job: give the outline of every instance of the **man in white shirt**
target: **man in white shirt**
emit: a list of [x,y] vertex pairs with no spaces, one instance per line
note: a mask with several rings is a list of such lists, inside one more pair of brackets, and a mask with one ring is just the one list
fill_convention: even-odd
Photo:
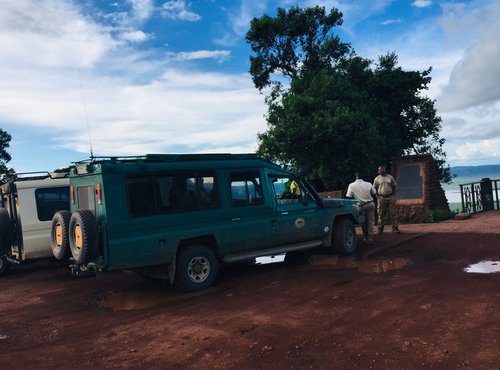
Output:
[[349,184],[346,196],[349,198],[353,198],[361,202],[361,209],[364,213],[365,217],[362,227],[364,237],[364,241],[368,244],[373,244],[374,228],[374,216],[375,206],[373,201],[373,197],[376,193],[376,191],[372,184],[363,180],[361,175],[358,171],[355,175],[357,180]]

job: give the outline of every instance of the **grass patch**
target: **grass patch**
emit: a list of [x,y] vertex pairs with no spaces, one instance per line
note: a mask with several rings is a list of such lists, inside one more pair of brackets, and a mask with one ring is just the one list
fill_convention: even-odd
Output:
[[429,223],[433,223],[451,219],[455,219],[454,218],[459,212],[458,210],[438,209],[436,210],[431,210],[427,212],[426,218],[426,222]]

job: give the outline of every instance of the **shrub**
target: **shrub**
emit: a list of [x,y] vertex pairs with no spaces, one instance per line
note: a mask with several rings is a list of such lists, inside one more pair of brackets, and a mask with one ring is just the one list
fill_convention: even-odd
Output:
[[438,209],[434,210],[429,210],[427,213],[426,218],[426,222],[431,223],[439,222],[444,220],[453,219],[458,213],[459,212],[455,210],[451,211],[448,209]]

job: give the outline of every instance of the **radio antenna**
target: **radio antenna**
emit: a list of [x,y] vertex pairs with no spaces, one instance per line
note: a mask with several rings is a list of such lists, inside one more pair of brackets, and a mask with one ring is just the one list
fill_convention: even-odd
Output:
[[87,127],[89,141],[90,149],[90,157],[91,161],[94,158],[93,153],[92,140],[90,127],[88,117],[86,103],[85,97],[83,89],[81,75],[80,67],[81,66],[77,65],[78,69],[79,83],[82,100],[84,113]]

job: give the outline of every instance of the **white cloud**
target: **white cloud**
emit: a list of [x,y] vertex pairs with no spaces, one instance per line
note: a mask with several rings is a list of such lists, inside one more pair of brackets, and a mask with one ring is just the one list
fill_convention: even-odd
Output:
[[[174,69],[172,61],[153,51],[139,52],[130,48],[130,44],[118,42],[111,36],[116,29],[100,25],[83,16],[75,6],[64,2],[32,0],[21,2],[9,1],[0,8],[0,49],[2,53],[0,60],[0,122],[7,123],[1,127],[9,132],[12,127],[42,132],[57,148],[88,154],[89,142],[85,104],[92,140],[94,154],[113,155],[140,154],[155,152],[242,152],[255,150],[257,132],[265,130],[264,109],[264,97],[254,88],[249,74],[210,73],[185,69],[186,65],[177,62]],[[200,50],[177,54],[178,59],[191,60],[206,58],[221,60],[231,55],[227,50]],[[126,31],[120,36],[130,41],[140,41],[149,36],[141,31]],[[35,158],[30,158],[29,165],[38,167]],[[13,139],[13,143],[23,143],[20,137]]]
[[488,7],[471,12],[462,7],[446,8],[447,12],[443,18],[443,27],[449,30],[448,34],[454,34],[459,30],[470,37],[474,38],[473,44],[464,52],[463,56],[453,69],[448,84],[444,87],[438,100],[440,109],[444,111],[452,111],[494,102],[500,99],[500,65],[498,61],[500,57],[500,46],[498,42],[498,36],[500,32],[500,26],[497,21],[500,17],[500,4],[497,3]]
[[412,4],[413,7],[422,8],[424,8],[432,6],[432,1],[430,0],[415,0]]
[[155,9],[153,0],[126,0],[131,4],[132,10],[132,18],[138,21],[143,22],[149,19],[153,14]]
[[[361,0],[357,1],[345,0],[333,0],[333,5],[343,13],[343,23],[342,28],[348,32],[350,32],[354,29],[356,25],[374,15],[383,13],[386,8],[392,4],[395,0]],[[331,1],[326,0],[324,1],[320,1],[320,5],[325,7],[327,10],[331,9],[332,5]],[[317,3],[317,1],[309,1],[313,3]]]
[[2,2],[0,9],[0,49],[2,53],[0,60],[0,66],[7,69],[12,68],[17,69],[24,65],[42,65],[48,67],[61,67],[78,65],[84,67],[91,67],[109,51],[115,47],[116,43],[103,27],[89,21],[79,13],[77,9],[71,3],[59,1],[16,1],[11,0]]
[[267,5],[267,1],[246,0],[242,0],[239,7],[240,8],[228,10],[228,30],[224,31],[222,36],[215,39],[214,43],[224,46],[232,46],[242,38],[247,33],[250,28],[250,23],[253,18],[261,16],[265,10]]
[[225,59],[230,56],[230,51],[226,50],[197,50],[199,51],[185,52],[181,52],[174,55],[175,59],[183,61],[193,60],[208,59],[215,59],[221,61]]
[[137,30],[135,31],[130,31],[124,32],[119,35],[120,39],[125,40],[123,41],[138,42],[142,42],[147,40],[151,38],[153,36],[152,35],[144,33],[143,31]]
[[193,22],[201,20],[201,16],[198,14],[188,10],[189,5],[183,0],[175,0],[173,1],[169,1],[164,3],[161,8],[161,15],[165,18],[175,20],[181,20]]
[[496,158],[500,157],[500,139],[490,139],[472,143],[467,142],[456,149],[454,159],[461,161],[468,161],[482,159],[487,159]]
[[381,25],[386,25],[397,24],[402,23],[402,20],[400,19],[390,19],[386,20],[382,22],[381,21]]

